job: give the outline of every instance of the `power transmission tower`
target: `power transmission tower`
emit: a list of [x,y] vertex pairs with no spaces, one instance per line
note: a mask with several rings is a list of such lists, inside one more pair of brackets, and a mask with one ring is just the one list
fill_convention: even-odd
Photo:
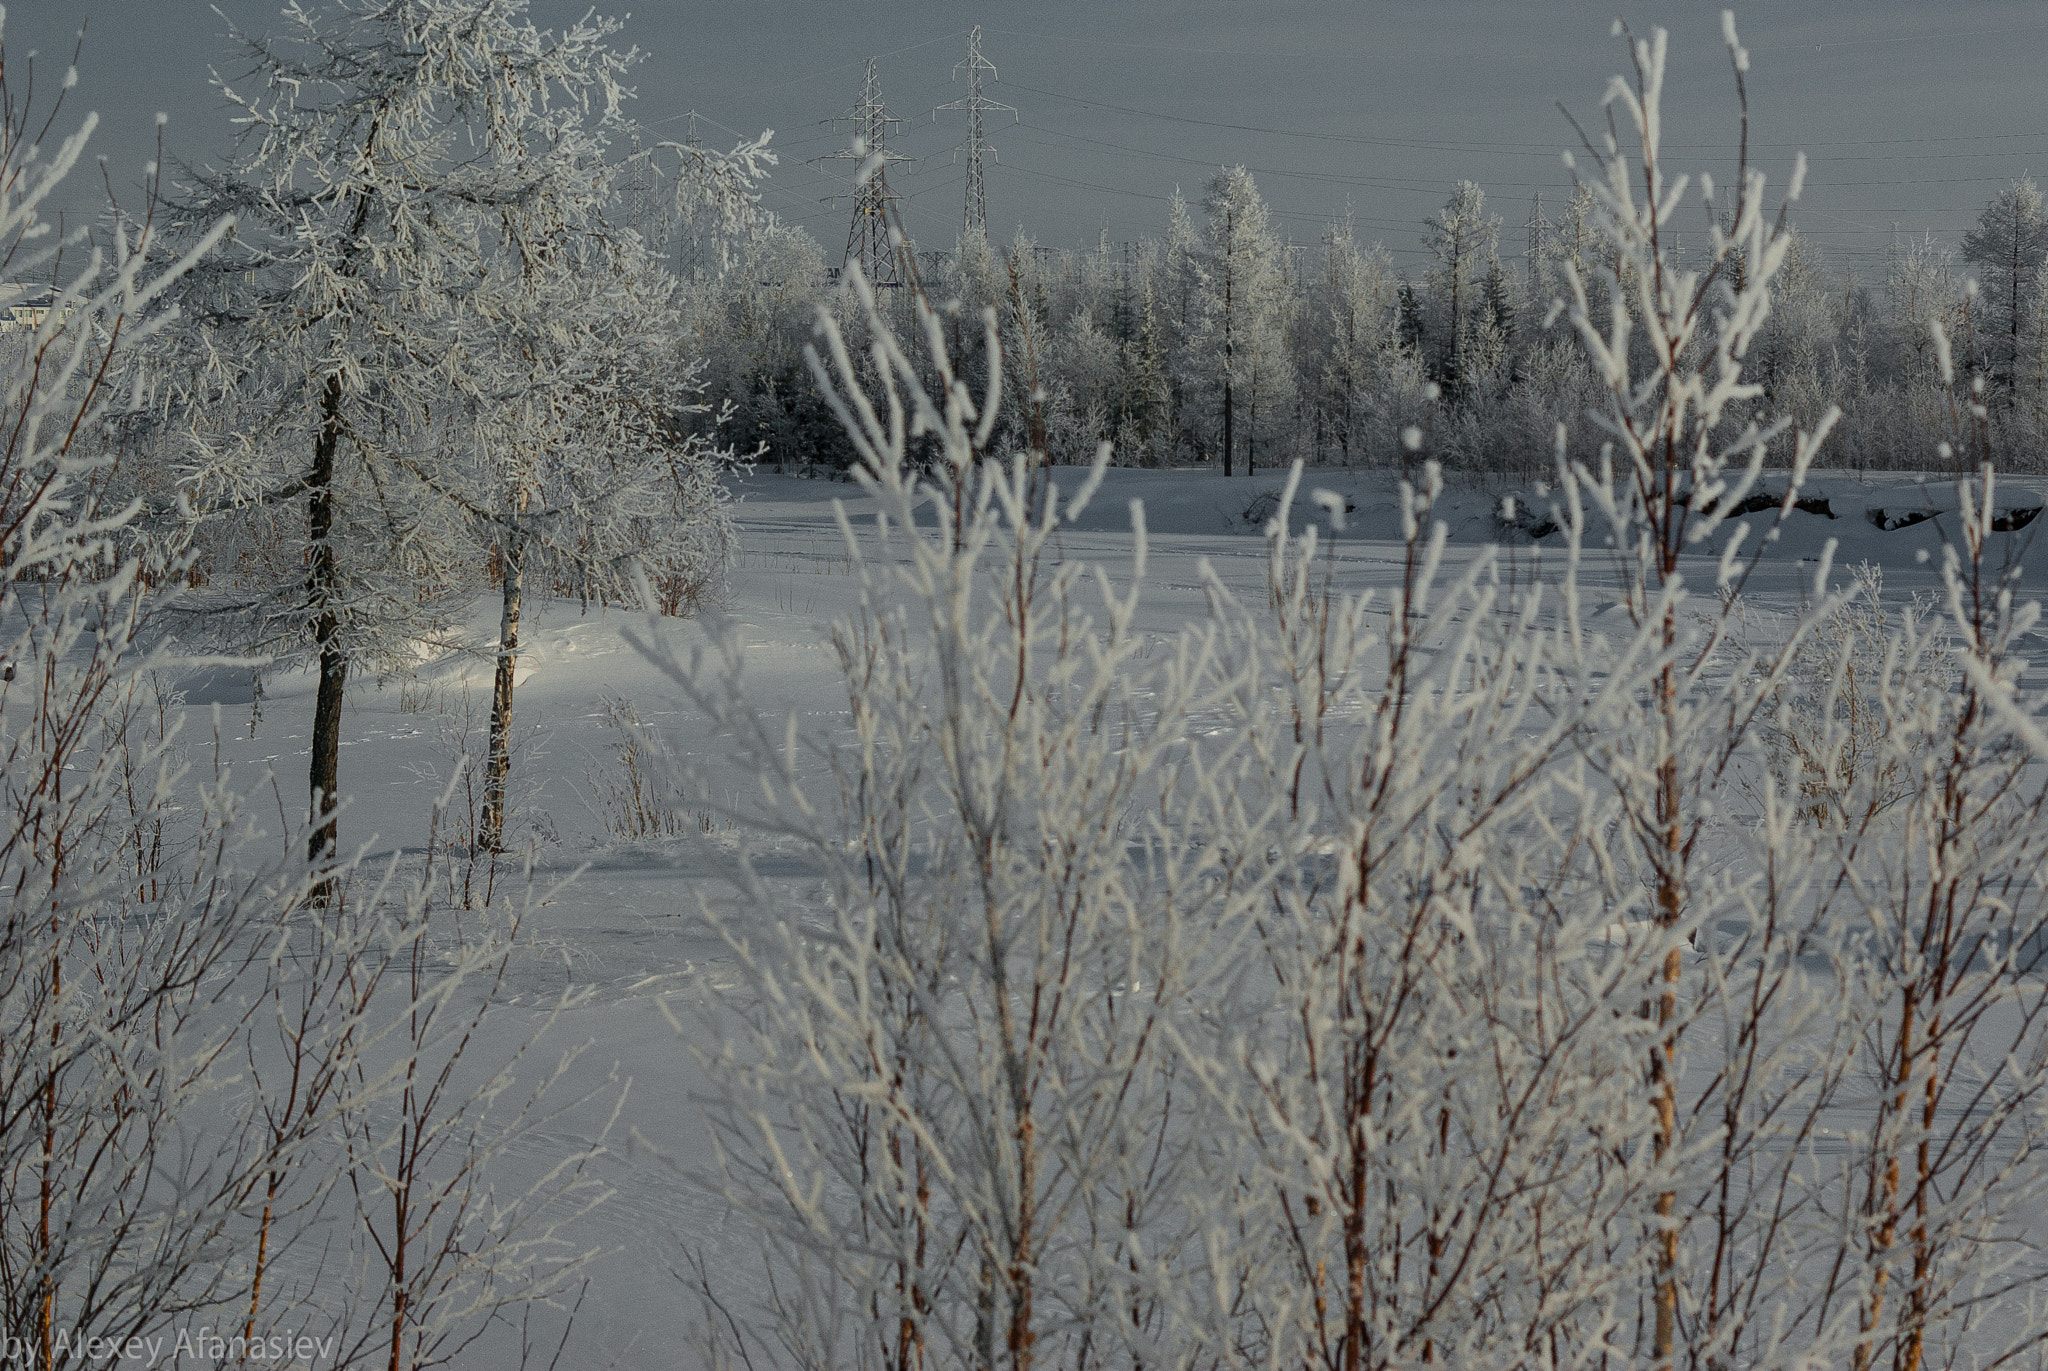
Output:
[[[690,222],[683,224],[679,245],[678,262],[680,279],[693,282],[702,279],[704,265],[703,256],[702,230],[692,214]],[[686,146],[701,165],[702,140],[699,133],[697,113],[694,109],[688,112],[688,124]]]
[[985,151],[993,158],[996,150],[986,145],[983,138],[983,116],[985,112],[1010,112],[1014,120],[1018,113],[1015,108],[984,97],[981,73],[988,72],[990,81],[999,80],[997,69],[981,52],[981,28],[977,25],[971,30],[968,57],[954,68],[953,76],[956,81],[963,67],[967,70],[969,91],[965,99],[936,107],[933,116],[942,111],[964,111],[968,114],[967,167],[964,224],[964,233],[979,232],[986,237],[986,203],[983,161]]
[[1551,302],[1552,290],[1556,276],[1555,265],[1557,254],[1554,239],[1554,227],[1545,212],[1541,190],[1534,195],[1527,227],[1527,247],[1525,260],[1531,309],[1547,310]]
[[900,197],[889,190],[886,178],[887,164],[908,159],[886,149],[886,134],[901,122],[890,117],[883,102],[875,58],[867,59],[860,100],[841,117],[854,126],[854,137],[849,147],[816,160],[850,160],[869,173],[858,180],[844,266],[858,264],[874,288],[899,288],[904,282],[899,265],[897,246],[890,242],[891,203]]

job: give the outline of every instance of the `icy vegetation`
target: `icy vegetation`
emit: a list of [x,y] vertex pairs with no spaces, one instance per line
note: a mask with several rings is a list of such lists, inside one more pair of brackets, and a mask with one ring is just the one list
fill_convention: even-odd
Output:
[[[2048,236],[2028,187],[2000,199],[1965,255],[2025,245],[2025,273],[1961,290],[1905,271],[1893,379],[1842,387],[1795,350],[1812,263],[1761,170],[1719,187],[1664,165],[1665,35],[1627,35],[1602,134],[1576,149],[1571,246],[1512,283],[1479,187],[1464,183],[1429,228],[1439,271],[1411,284],[1337,234],[1322,282],[1289,274],[1248,175],[1225,171],[1142,262],[1060,316],[1032,256],[973,241],[917,288],[880,293],[856,272],[818,309],[815,250],[753,205],[767,147],[644,146],[621,108],[632,57],[601,18],[544,33],[514,0],[401,0],[292,12],[285,37],[248,41],[239,154],[90,235],[53,233],[38,208],[84,150],[0,97],[0,243],[60,283],[52,309],[0,345],[0,1363],[10,1366],[757,1367],[1880,1368],[2041,1366],[2048,1352],[2048,714],[2019,567],[2045,496],[1999,469],[2036,423],[2026,348]],[[1922,474],[1816,478],[1847,435],[1861,463],[1888,432]],[[675,278],[651,202],[724,267]],[[1515,292],[1557,295],[1553,332],[1516,325]],[[1738,118],[1749,58],[1726,21]],[[791,471],[746,470],[734,433]],[[1128,471],[1197,454],[1212,470]]]

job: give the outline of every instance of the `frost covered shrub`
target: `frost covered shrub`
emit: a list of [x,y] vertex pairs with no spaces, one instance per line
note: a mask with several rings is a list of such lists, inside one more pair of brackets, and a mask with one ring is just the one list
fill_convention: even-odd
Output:
[[1737,641],[1757,645],[1757,670],[1769,679],[1769,695],[1755,728],[1778,792],[1805,797],[1817,822],[1832,822],[1837,808],[1855,802],[1882,810],[1911,796],[1909,777],[1888,734],[1894,723],[1886,695],[1911,688],[1948,694],[1958,682],[1950,661],[1951,643],[1941,631],[1939,609],[1931,600],[1903,607],[1885,602],[1881,569],[1867,564],[1852,569],[1850,584],[1833,609],[1806,633],[1779,671],[1773,669],[1780,650],[1767,624],[1750,618],[1739,626]]
[[670,745],[658,729],[642,721],[633,702],[609,694],[602,700],[602,718],[612,734],[610,764],[590,773],[591,788],[599,804],[601,821],[606,831],[622,842],[642,843],[677,837],[693,827],[709,832],[712,826],[708,813],[691,812],[686,796],[669,784],[673,769]]
[[[1401,574],[1385,595],[1338,593],[1317,539],[1272,521],[1264,594],[1245,602],[1210,580],[1211,614],[1160,644],[1132,632],[1137,590],[1048,551],[1060,522],[1094,490],[1034,492],[1040,453],[990,457],[1005,358],[989,316],[977,388],[956,371],[942,315],[921,311],[916,361],[856,281],[874,350],[864,373],[829,320],[816,369],[862,459],[856,475],[883,510],[872,544],[847,535],[864,602],[833,634],[854,717],[851,737],[813,737],[750,706],[736,637],[692,657],[647,647],[763,779],[758,797],[726,807],[760,844],[817,872],[817,896],[791,907],[742,851],[732,873],[741,901],[702,911],[728,956],[689,1040],[715,1083],[716,1188],[761,1238],[760,1298],[737,1304],[704,1273],[711,1360],[760,1366],[1910,1367],[2019,1359],[2048,1336],[2036,1235],[2048,1167],[2047,825],[2048,700],[2021,693],[2016,645],[2037,619],[1987,557],[1992,473],[1959,484],[1964,540],[1945,560],[1940,624],[1884,619],[1818,568],[1812,605],[1763,646],[1736,639],[1750,558],[1727,524],[1776,444],[1791,446],[1791,501],[1833,422],[1755,421],[1766,400],[1743,370],[1790,247],[1759,172],[1743,167],[1703,260],[1674,261],[1669,226],[1689,187],[1662,164],[1663,33],[1628,44],[1633,75],[1609,88],[1617,135],[1590,149],[1585,212],[1605,274],[1565,268],[1604,450],[1556,465],[1562,570],[1536,586],[1506,577],[1495,552],[1451,558],[1432,466],[1403,488]],[[908,456],[922,442],[944,457],[920,476]],[[1811,760],[1771,751],[1794,728]],[[1739,91],[1748,61],[1727,25]]]
[[38,210],[81,156],[94,121],[37,153],[35,117],[0,84],[0,270],[24,276],[71,254],[50,311],[0,354],[0,683],[0,1187],[0,1315],[9,1355],[40,1366],[82,1363],[83,1350],[59,1350],[74,1329],[109,1334],[157,1328],[175,1311],[219,1303],[231,1290],[220,1262],[247,1176],[229,1146],[213,1158],[178,1137],[181,1112],[221,1098],[223,1082],[210,1067],[231,1035],[206,1019],[208,980],[246,964],[250,909],[270,906],[234,875],[242,821],[230,800],[208,794],[181,851],[165,857],[161,824],[182,779],[168,730],[151,739],[129,708],[151,665],[134,641],[147,596],[136,563],[118,555],[118,537],[136,511],[95,498],[108,461],[96,448],[103,422],[127,402],[107,381],[110,354],[163,324],[157,297],[189,262],[145,272],[149,226],[121,220],[107,250],[86,250],[80,234],[57,242]]
[[229,772],[189,767],[176,698],[159,677],[192,665],[165,648],[161,621],[181,567],[135,555],[142,501],[111,497],[110,427],[136,404],[121,355],[174,322],[164,296],[232,227],[217,219],[170,259],[156,253],[155,197],[139,220],[115,214],[106,246],[51,232],[38,211],[79,158],[94,122],[35,151],[30,136],[56,118],[11,100],[0,70],[0,275],[62,269],[54,308],[0,357],[0,996],[0,1345],[8,1362],[50,1369],[106,1365],[105,1347],[140,1337],[197,1365],[278,1360],[286,1339],[314,1338],[326,1363],[414,1371],[460,1352],[505,1310],[551,1294],[576,1273],[580,1251],[557,1239],[555,1205],[583,1196],[583,1148],[522,1193],[492,1192],[484,1164],[528,1136],[550,1107],[547,1073],[506,1097],[530,1043],[480,1047],[491,997],[468,993],[502,976],[517,942],[520,912],[505,907],[452,929],[420,883],[303,859],[304,827],[275,855]]
[[[1156,1212],[1179,1224],[1174,1180],[1187,1145],[1162,1031],[1195,948],[1135,942],[1133,932],[1220,919],[1264,888],[1259,855],[1194,845],[1146,807],[1182,788],[1190,760],[1174,755],[1188,713],[1225,707],[1245,675],[1222,667],[1215,637],[1160,657],[1128,626],[1136,595],[1092,586],[1085,567],[1046,564],[1050,536],[1089,496],[1036,490],[1037,457],[981,467],[994,427],[989,393],[972,398],[939,347],[941,321],[924,315],[942,389],[933,397],[892,333],[872,319],[887,408],[850,386],[854,360],[830,331],[833,393],[907,564],[854,553],[868,611],[839,627],[833,642],[854,689],[852,746],[830,749],[822,791],[805,782],[796,747],[744,706],[736,650],[669,665],[692,696],[732,727],[764,770],[762,804],[743,813],[818,864],[830,897],[815,928],[788,923],[759,884],[747,881],[740,913],[716,920],[758,994],[731,1001],[729,1057],[711,1047],[726,1096],[717,1124],[739,1210],[760,1226],[778,1282],[771,1319],[804,1363],[1068,1361],[1085,1354],[1085,1331],[1131,1305],[1128,1277],[1103,1263],[1092,1239]],[[909,515],[922,496],[905,447],[927,433],[944,445],[938,529],[918,531]],[[1004,383],[991,342],[988,388]]]

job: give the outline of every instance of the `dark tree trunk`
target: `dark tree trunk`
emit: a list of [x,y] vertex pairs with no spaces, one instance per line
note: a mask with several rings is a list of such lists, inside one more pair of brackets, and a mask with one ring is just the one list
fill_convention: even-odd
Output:
[[1234,451],[1234,420],[1233,391],[1235,303],[1234,223],[1226,226],[1225,241],[1232,259],[1224,280],[1224,312],[1223,470],[1227,479],[1231,476]]
[[313,863],[332,858],[338,847],[338,822],[333,815],[338,803],[338,754],[348,657],[342,638],[341,618],[336,605],[336,559],[331,540],[335,503],[333,484],[341,425],[342,380],[338,374],[329,378],[322,402],[322,423],[309,476],[308,525],[309,551],[308,600],[318,611],[314,629],[320,675],[313,726],[309,781],[310,818],[315,825],[307,852]]
[[493,852],[502,852],[506,804],[505,796],[509,767],[509,743],[513,711],[515,674],[523,596],[523,539],[515,533],[505,554],[500,642],[496,663],[485,784],[485,798],[481,836],[484,847]]
[[1231,382],[1226,378],[1223,393],[1223,473],[1228,479],[1233,473],[1234,427],[1233,390]]

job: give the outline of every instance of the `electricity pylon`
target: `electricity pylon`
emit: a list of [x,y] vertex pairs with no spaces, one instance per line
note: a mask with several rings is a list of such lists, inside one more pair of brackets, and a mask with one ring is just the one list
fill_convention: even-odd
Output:
[[981,29],[976,25],[971,32],[967,59],[955,66],[953,76],[956,81],[963,67],[968,73],[969,93],[965,99],[936,107],[933,116],[942,111],[964,111],[968,114],[967,171],[964,223],[964,233],[980,232],[986,237],[986,203],[983,164],[984,151],[995,157],[995,150],[986,146],[983,139],[983,116],[985,112],[1010,112],[1016,118],[1016,108],[985,98],[982,88],[982,72],[987,72],[991,80],[999,80],[997,69],[981,52]]
[[1546,310],[1550,307],[1554,273],[1555,250],[1553,241],[1554,229],[1544,210],[1542,194],[1539,189],[1534,196],[1527,228],[1528,242],[1525,260],[1532,308]]
[[886,134],[901,122],[890,117],[883,103],[875,59],[868,58],[859,101],[840,118],[852,123],[855,132],[850,147],[816,160],[851,160],[868,174],[859,177],[843,265],[859,265],[873,287],[900,287],[903,283],[896,246],[890,242],[890,204],[899,197],[889,190],[886,178],[887,164],[908,159],[886,149]]

